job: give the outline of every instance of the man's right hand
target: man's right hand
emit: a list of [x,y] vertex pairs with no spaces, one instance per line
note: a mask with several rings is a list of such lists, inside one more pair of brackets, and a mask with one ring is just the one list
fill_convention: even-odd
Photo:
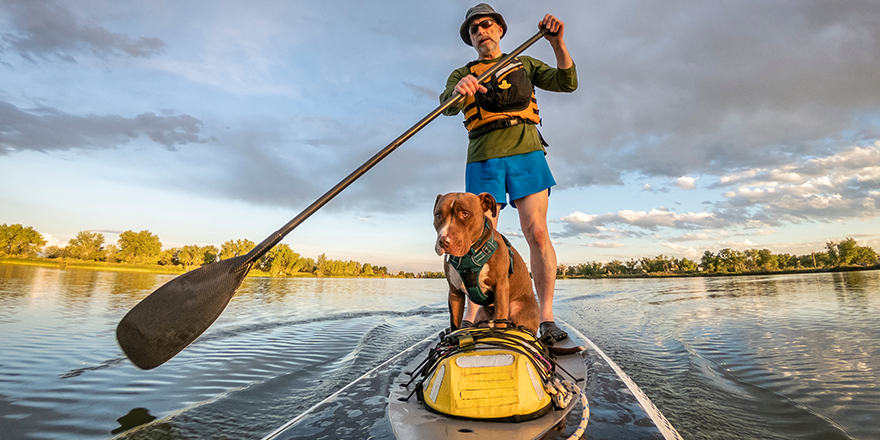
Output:
[[486,87],[479,83],[476,77],[472,75],[466,75],[455,86],[454,90],[461,95],[468,95],[472,96],[478,92],[483,93],[487,92]]

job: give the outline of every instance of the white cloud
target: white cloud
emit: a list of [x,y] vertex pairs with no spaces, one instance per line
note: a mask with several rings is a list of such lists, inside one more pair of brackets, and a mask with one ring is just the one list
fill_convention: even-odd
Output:
[[697,178],[683,176],[676,179],[676,186],[681,189],[686,190],[691,190],[696,189],[695,180],[696,182]]
[[615,248],[623,248],[625,245],[621,243],[611,243],[599,242],[595,242],[587,245],[587,246],[592,247],[608,249]]
[[674,251],[679,255],[683,255],[690,258],[694,258],[698,257],[702,255],[702,253],[692,247],[683,246],[670,243],[663,243],[663,246],[670,249]]

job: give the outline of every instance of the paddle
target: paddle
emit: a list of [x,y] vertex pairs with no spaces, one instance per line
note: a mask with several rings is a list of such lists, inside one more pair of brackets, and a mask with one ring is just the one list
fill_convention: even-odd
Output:
[[[133,307],[122,319],[117,328],[117,340],[124,353],[140,369],[152,369],[168,361],[202,334],[221,314],[253,264],[295,228],[448,108],[458,103],[464,96],[456,93],[349,175],[280,229],[263,241],[247,254],[204,266],[177,277],[162,286]],[[482,82],[494,74],[544,35],[547,30],[543,29],[478,77],[478,81]]]

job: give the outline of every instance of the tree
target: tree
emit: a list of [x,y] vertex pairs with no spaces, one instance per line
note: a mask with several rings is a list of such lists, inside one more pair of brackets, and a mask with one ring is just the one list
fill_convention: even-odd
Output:
[[320,276],[325,276],[330,274],[330,263],[326,256],[327,255],[323,253],[318,256],[318,258],[316,262],[316,266],[315,273]]
[[693,261],[686,258],[683,258],[676,263],[680,271],[687,272],[695,272],[698,268],[697,263]]
[[110,244],[105,246],[103,254],[100,260],[108,262],[115,263],[119,262],[118,256],[119,252],[119,248],[115,244]]
[[25,227],[20,224],[7,225],[5,223],[0,226],[0,255],[21,256],[35,256],[46,243],[41,234],[32,227]]
[[241,239],[237,240],[231,240],[224,242],[221,246],[220,255],[220,259],[224,260],[245,254],[252,250],[256,246],[254,242],[246,239]]
[[769,249],[764,249],[757,252],[756,263],[758,269],[765,271],[774,271],[778,270],[779,266],[779,260],[778,256],[773,254]]
[[159,237],[146,230],[141,231],[136,233],[130,230],[122,233],[118,240],[119,249],[118,258],[123,262],[135,264],[154,264],[158,262],[162,246]]
[[162,250],[159,254],[157,264],[164,266],[171,266],[176,264],[176,257],[179,250],[178,248],[170,248],[172,249]]
[[864,265],[872,265],[877,264],[878,257],[876,252],[872,248],[868,247],[860,247],[862,246],[856,248],[852,262],[853,264]]
[[708,272],[713,272],[713,273],[718,271],[719,261],[717,257],[710,251],[706,250],[701,259],[701,264],[704,270]]
[[295,252],[286,244],[279,244],[264,255],[260,260],[259,264],[261,269],[273,275],[292,275],[306,269],[310,260],[302,258],[299,254]]
[[50,246],[44,247],[43,254],[44,258],[55,259],[63,257],[65,253],[65,249],[54,245]]
[[80,231],[74,238],[70,239],[66,248],[66,256],[82,260],[98,260],[102,258],[103,246],[105,238],[103,234],[95,232],[85,231]]
[[216,247],[212,245],[203,246],[193,245],[186,245],[181,248],[177,254],[176,261],[187,269],[194,266],[199,266],[214,263],[217,259],[218,251]]

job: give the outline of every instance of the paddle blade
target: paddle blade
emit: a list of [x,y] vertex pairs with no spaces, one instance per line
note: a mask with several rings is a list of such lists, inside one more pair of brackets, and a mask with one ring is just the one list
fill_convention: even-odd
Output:
[[140,369],[152,369],[168,361],[202,334],[219,316],[225,308],[249,270],[250,263],[238,270],[247,260],[244,255],[201,267],[173,279],[142,300],[125,315],[117,327],[117,341],[128,358]]

